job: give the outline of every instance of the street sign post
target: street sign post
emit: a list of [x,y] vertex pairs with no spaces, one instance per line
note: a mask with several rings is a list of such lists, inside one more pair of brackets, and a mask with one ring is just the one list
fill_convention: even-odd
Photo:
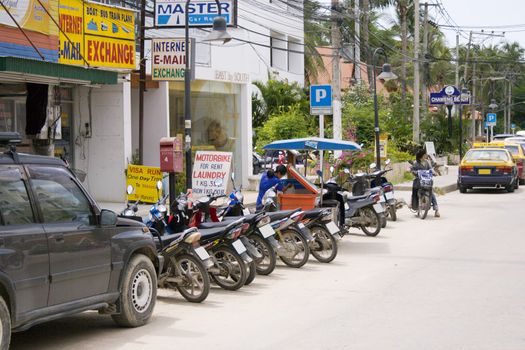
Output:
[[312,85],[310,88],[310,111],[312,115],[321,115],[332,114],[332,89],[331,85]]
[[[319,130],[320,138],[324,138],[324,114],[332,114],[332,85],[312,85],[310,88],[310,113],[313,115],[319,115]],[[323,151],[320,151],[320,170],[323,171]]]
[[490,136],[489,140],[492,141],[493,133],[493,129],[495,125],[496,127],[497,121],[497,114],[495,113],[487,113],[486,117],[486,121],[485,123],[490,129]]
[[512,123],[511,125],[511,129],[513,134],[515,133],[516,125],[517,124]]

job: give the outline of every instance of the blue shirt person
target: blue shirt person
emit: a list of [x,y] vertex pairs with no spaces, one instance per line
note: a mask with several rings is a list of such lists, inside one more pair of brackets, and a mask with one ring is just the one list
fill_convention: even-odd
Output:
[[281,182],[281,178],[286,175],[287,171],[286,167],[283,165],[278,165],[275,171],[269,170],[263,173],[260,180],[259,188],[259,192],[256,203],[256,210],[263,208],[262,199],[265,193],[273,186],[278,185],[276,189],[279,191],[283,191],[283,185]]

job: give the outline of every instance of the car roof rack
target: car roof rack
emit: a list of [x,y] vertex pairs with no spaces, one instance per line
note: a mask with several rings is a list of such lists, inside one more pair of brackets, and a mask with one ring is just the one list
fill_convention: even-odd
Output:
[[21,137],[19,133],[17,132],[0,132],[0,145],[9,147],[8,148],[8,149],[5,153],[5,154],[10,155],[13,159],[15,163],[19,163],[18,153],[16,151],[16,145],[20,143],[21,143]]

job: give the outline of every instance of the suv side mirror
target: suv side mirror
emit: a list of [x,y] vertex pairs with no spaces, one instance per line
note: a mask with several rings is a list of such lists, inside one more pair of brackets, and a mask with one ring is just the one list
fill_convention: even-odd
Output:
[[114,212],[110,210],[106,209],[102,209],[100,215],[100,222],[101,226],[115,226],[117,223],[117,214]]

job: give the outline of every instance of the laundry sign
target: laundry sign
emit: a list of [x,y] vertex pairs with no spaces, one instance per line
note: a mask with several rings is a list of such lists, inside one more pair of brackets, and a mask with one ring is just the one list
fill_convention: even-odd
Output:
[[195,160],[192,173],[192,192],[194,197],[197,198],[209,195],[209,196],[226,195],[230,178],[231,167],[233,156],[231,152],[203,151],[196,151]]
[[[177,81],[184,80],[185,68],[187,55],[186,54],[186,46],[184,38],[159,38],[157,39],[152,39],[151,56],[151,65],[152,79],[160,81]],[[195,65],[195,40],[191,38],[189,47],[190,55],[190,64],[192,75],[191,79],[194,79]]]
[[[236,26],[237,16],[237,0],[220,0],[218,5],[215,0],[193,0],[188,5],[188,18],[190,27],[208,27],[212,26],[214,18],[219,15],[220,8],[220,15],[224,17],[228,26]],[[159,27],[177,27],[181,28],[185,27],[186,12],[185,12],[187,0],[155,0],[155,25]]]

